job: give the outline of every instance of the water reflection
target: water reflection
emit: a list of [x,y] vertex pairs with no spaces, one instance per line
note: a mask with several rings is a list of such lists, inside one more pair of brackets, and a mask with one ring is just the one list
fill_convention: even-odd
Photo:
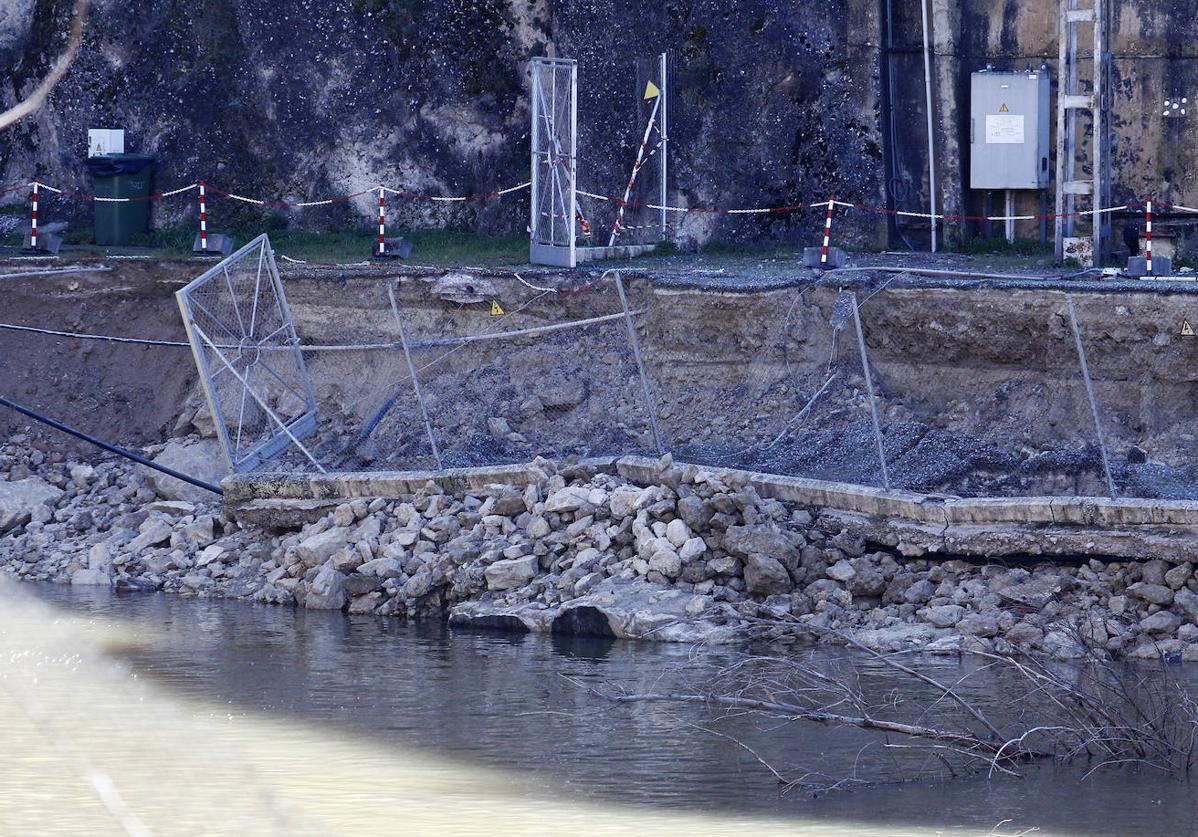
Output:
[[[367,760],[357,768],[385,773],[417,751],[432,759],[449,758],[463,771],[492,767],[516,784],[509,790],[523,801],[540,796],[582,811],[595,804],[633,823],[700,814],[686,826],[691,833],[717,831],[733,822],[753,823],[756,831],[781,818],[803,833],[931,833],[949,828],[984,834],[1006,819],[1001,834],[1036,825],[1042,833],[1122,835],[1141,832],[1149,821],[1158,833],[1189,833],[1198,809],[1185,783],[1120,772],[1079,784],[1076,770],[1041,770],[1032,780],[982,780],[896,785],[815,799],[779,795],[776,784],[747,751],[702,729],[712,721],[702,708],[657,704],[611,705],[587,689],[618,682],[640,690],[669,686],[697,667],[719,660],[718,650],[695,656],[688,648],[591,637],[579,639],[485,632],[464,633],[435,626],[409,626],[391,620],[157,595],[119,596],[110,592],[37,587],[44,600],[73,612],[125,621],[142,643],[126,643],[119,655],[140,678],[202,705],[222,704],[260,731],[276,721],[301,722],[278,747],[296,754],[298,770],[317,771],[305,729],[322,741],[338,738],[370,747],[337,756]],[[742,717],[719,727],[745,740],[770,761],[845,775],[854,769],[862,745],[877,740],[858,732],[809,726],[772,728]],[[1015,697],[1001,681],[976,687],[995,711]],[[892,755],[876,746],[864,760],[882,776]],[[959,662],[928,662],[943,676],[960,675]],[[889,672],[866,665],[863,676],[884,682]]]

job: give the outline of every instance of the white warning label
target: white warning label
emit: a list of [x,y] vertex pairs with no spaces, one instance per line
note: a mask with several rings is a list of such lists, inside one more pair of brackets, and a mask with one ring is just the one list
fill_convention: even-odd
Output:
[[1021,144],[1025,142],[1025,121],[1023,115],[1010,114],[986,115],[986,144]]

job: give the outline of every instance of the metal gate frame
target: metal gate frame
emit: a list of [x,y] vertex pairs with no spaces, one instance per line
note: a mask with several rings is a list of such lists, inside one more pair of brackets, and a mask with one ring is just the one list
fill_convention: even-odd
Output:
[[[317,426],[318,410],[313,384],[305,364],[270,242],[263,233],[175,293],[216,431],[234,472],[246,472],[279,455],[294,443],[322,474],[324,469],[300,440],[314,432]],[[194,296],[211,282],[223,277],[231,303],[236,311],[237,300],[229,267],[251,256],[256,249],[258,261],[253,293],[253,306],[248,329],[244,317],[220,326],[238,343],[222,345],[213,342],[194,315],[194,308],[204,308]],[[259,363],[284,385],[289,392],[303,401],[304,408],[299,416],[286,421],[277,414],[250,384],[250,373]],[[214,380],[223,373],[234,377],[242,389],[242,405],[235,439],[230,430]],[[251,398],[275,428],[262,437],[243,443],[240,424],[247,397]],[[269,334],[256,335],[258,302],[267,293],[271,295],[281,325]],[[279,353],[287,358],[298,378],[296,385],[289,383],[262,359],[263,352]],[[236,362],[246,356],[248,350],[254,355],[244,375],[237,370]],[[205,310],[205,314],[214,321],[221,322],[212,312]],[[232,362],[227,356],[236,351]]]
[[[531,196],[530,259],[532,263],[571,268],[577,265],[576,238],[577,197],[577,60],[537,57],[531,61]],[[566,74],[569,87],[569,125],[568,149],[562,141],[557,92],[561,74]],[[553,179],[547,218],[540,194],[543,172]]]

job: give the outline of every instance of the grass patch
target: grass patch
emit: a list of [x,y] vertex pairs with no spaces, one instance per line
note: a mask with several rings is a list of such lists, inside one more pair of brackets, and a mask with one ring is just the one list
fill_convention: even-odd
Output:
[[[486,266],[528,263],[528,237],[517,235],[491,236],[454,230],[411,230],[398,233],[413,244],[411,264]],[[334,263],[358,262],[370,258],[377,238],[373,231],[318,231],[277,230],[268,232],[274,250],[295,259],[313,262]],[[182,258],[190,256],[196,232],[193,226],[185,225],[150,231],[134,236],[127,247],[102,247],[94,244],[94,230],[89,227],[72,227],[64,232],[64,243],[73,249],[100,254],[134,254],[160,258]],[[259,232],[233,231],[234,249],[241,247],[257,236]],[[0,243],[8,246],[24,246],[24,236],[22,232],[0,237]]]

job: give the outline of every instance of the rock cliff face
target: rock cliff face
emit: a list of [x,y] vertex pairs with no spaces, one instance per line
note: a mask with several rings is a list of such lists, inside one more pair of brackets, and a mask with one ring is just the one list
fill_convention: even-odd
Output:
[[[670,54],[671,201],[710,206],[787,205],[838,197],[921,212],[929,205],[920,4],[865,0],[674,0],[649,4],[620,0],[207,0],[137,3],[96,0],[83,53],[45,109],[7,134],[0,148],[0,175],[8,182],[36,176],[86,190],[85,141],[87,127],[124,127],[131,148],[156,153],[161,161],[158,183],[165,187],[201,179],[255,196],[297,200],[354,192],[383,180],[414,192],[473,194],[520,183],[528,177],[528,59],[539,54],[579,59],[580,181],[589,192],[621,193],[646,119],[638,101],[648,64],[663,50]],[[1193,152],[1184,143],[1186,120],[1161,118],[1164,99],[1188,97],[1194,29],[1193,0],[1109,0],[1113,91],[1112,177],[1116,204],[1148,193],[1193,205]],[[939,205],[950,214],[981,209],[982,195],[967,189],[969,73],[989,65],[1012,70],[1047,63],[1056,85],[1058,3],[931,0]],[[0,82],[0,105],[10,104],[43,74],[65,35],[71,0],[8,0],[0,10],[0,65],[11,69]],[[680,239],[809,241],[821,221],[811,212],[733,218],[697,214],[674,219]],[[409,203],[389,210],[396,220],[520,232],[527,222],[527,197],[521,194],[484,205]],[[274,221],[320,226],[365,221],[375,210],[367,194],[348,204],[283,214]],[[881,217],[850,213],[837,226],[850,244],[881,243]],[[264,223],[263,210],[218,199],[211,208],[217,223]],[[181,199],[158,208],[159,225],[196,213],[192,200]],[[612,223],[612,205],[582,202],[600,232]],[[1041,211],[1037,195],[1020,194],[1018,213]],[[1037,235],[1037,224],[1025,222],[1019,235]],[[49,214],[69,212],[49,197]]]
[[[528,58],[539,54],[579,59],[580,180],[586,190],[620,194],[645,122],[638,103],[647,64],[664,50],[671,58],[670,137],[674,200],[713,205],[780,205],[824,199],[828,192],[877,203],[881,192],[881,153],[876,105],[878,55],[871,43],[877,22],[861,0],[807,2],[686,0],[655,4],[602,0],[558,3],[545,0],[217,0],[137,4],[97,0],[83,52],[47,107],[9,132],[0,148],[0,172],[6,182],[36,177],[86,190],[85,148],[87,127],[124,127],[128,148],[159,155],[158,184],[165,188],[203,178],[230,191],[295,200],[353,192],[383,180],[409,190],[439,194],[479,193],[519,183],[528,176]],[[0,104],[8,105],[36,83],[62,42],[70,12],[69,0],[17,0],[0,11],[0,63],[15,69],[0,85]],[[410,204],[392,209],[406,219],[517,231],[527,223],[527,197],[519,195],[483,207]],[[736,221],[698,216],[680,222],[683,237],[796,239],[820,221],[811,214]],[[372,215],[372,198],[368,195],[347,206],[287,214],[288,221],[319,225]],[[184,199],[161,205],[155,221],[165,224],[197,209]],[[255,208],[217,202],[212,213],[257,221]],[[611,205],[589,205],[600,229],[610,225]]]

